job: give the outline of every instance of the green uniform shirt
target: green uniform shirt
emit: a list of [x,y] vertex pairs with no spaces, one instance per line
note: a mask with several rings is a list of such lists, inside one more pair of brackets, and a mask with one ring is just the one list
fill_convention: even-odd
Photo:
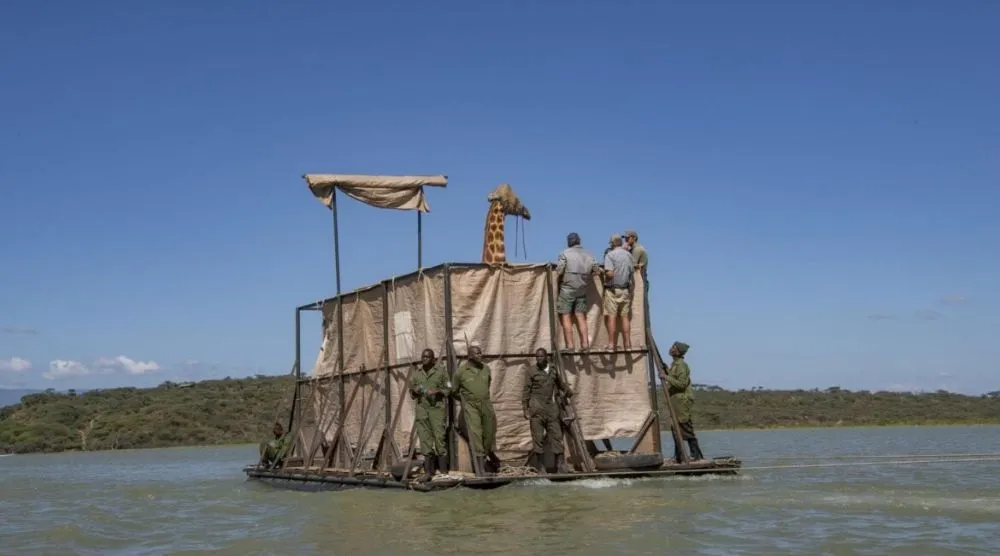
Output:
[[522,407],[526,412],[531,405],[540,406],[546,406],[554,403],[554,395],[557,388],[565,392],[566,388],[555,366],[548,365],[548,372],[539,369],[537,365],[532,365],[526,373],[522,394]]
[[683,358],[677,358],[671,363],[666,376],[671,403],[679,422],[691,421],[691,411],[694,400],[689,366]]
[[460,365],[454,377],[452,392],[470,403],[490,402],[491,369],[483,363],[482,368],[478,368],[470,362],[466,361]]
[[[411,380],[410,392],[417,401],[417,410],[441,409],[445,408],[446,398],[450,394],[451,386],[447,370],[443,363],[439,363],[426,372],[421,365],[415,372]],[[437,390],[442,393],[438,396],[427,396],[427,390]]]
[[637,242],[632,247],[631,253],[636,267],[641,267],[641,275],[645,281],[647,276],[648,260],[648,252],[644,246]]

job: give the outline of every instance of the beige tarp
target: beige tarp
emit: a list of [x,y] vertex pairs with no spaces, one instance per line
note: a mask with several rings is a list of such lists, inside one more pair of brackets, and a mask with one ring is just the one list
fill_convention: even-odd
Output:
[[383,176],[324,174],[308,174],[304,177],[313,195],[327,207],[331,206],[335,188],[355,199],[375,207],[402,210],[415,210],[429,213],[430,209],[425,199],[423,187],[428,186],[446,187],[448,178],[442,175],[428,176]]
[[[533,353],[539,346],[551,350],[547,264],[494,268],[474,266],[451,267],[452,320],[456,355],[466,355],[467,341],[478,344],[486,355],[507,355],[506,359],[488,361],[492,371],[492,398],[498,421],[497,452],[504,461],[525,456],[531,447],[530,430],[522,415],[521,396],[524,373],[534,362]],[[386,375],[384,370],[360,373],[361,369],[378,369],[383,363],[383,299],[388,299],[389,365],[418,360],[422,349],[430,347],[441,357],[445,356],[444,270],[436,268],[390,284],[385,295],[381,285],[344,297],[344,337],[345,399],[350,397],[355,384],[361,383],[345,423],[345,433],[353,443],[358,442],[364,416],[379,415],[370,419],[372,431],[364,450],[375,450],[384,427],[384,405],[380,405]],[[648,395],[646,358],[638,353],[565,357],[563,361],[584,435],[588,439],[636,436],[651,409]],[[331,385],[339,383],[337,365],[336,302],[324,306],[325,335],[312,375],[316,377],[334,376]],[[405,391],[406,367],[392,371],[391,401],[393,414],[403,395],[402,413],[394,435],[398,447],[406,451],[413,420],[413,403]],[[587,318],[593,347],[606,345],[607,340],[596,276],[588,294],[590,307]],[[644,286],[638,273],[632,317],[632,345],[644,345],[644,316],[641,302]],[[324,412],[338,413],[336,386]],[[332,440],[335,426],[325,433]]]

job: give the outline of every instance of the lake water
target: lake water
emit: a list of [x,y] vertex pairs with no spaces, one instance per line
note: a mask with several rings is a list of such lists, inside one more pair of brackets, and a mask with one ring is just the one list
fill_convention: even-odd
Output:
[[[454,490],[437,493],[394,491],[301,492],[281,490],[245,480],[240,468],[256,459],[255,445],[0,457],[0,554],[180,554],[204,552],[242,554],[664,554],[987,554],[1000,552],[1000,460],[958,463],[750,469],[737,478],[681,478],[540,483],[486,491]],[[706,456],[738,455],[748,467],[825,463],[825,456],[867,454],[953,454],[1000,452],[1000,426],[965,427],[808,429],[700,433]]]

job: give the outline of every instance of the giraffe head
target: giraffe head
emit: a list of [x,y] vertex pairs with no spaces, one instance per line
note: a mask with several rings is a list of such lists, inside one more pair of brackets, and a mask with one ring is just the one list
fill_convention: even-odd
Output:
[[520,216],[526,220],[530,220],[530,212],[521,201],[514,193],[511,187],[508,183],[502,183],[493,190],[488,196],[489,203],[497,203],[505,215]]

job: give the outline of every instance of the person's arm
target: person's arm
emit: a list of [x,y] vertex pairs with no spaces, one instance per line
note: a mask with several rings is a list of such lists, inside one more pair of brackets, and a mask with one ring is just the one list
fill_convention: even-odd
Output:
[[532,375],[529,369],[529,371],[525,373],[524,381],[522,391],[522,406],[523,414],[525,419],[529,418],[528,412],[530,399],[532,388]]
[[410,379],[409,390],[412,399],[418,399],[421,395],[423,391],[422,387],[419,383],[415,376]]
[[614,266],[613,261],[611,255],[611,251],[605,255],[603,268],[604,272],[604,276],[606,280],[612,280],[614,276]]
[[558,257],[555,271],[557,279],[557,286],[561,286],[563,280],[563,276],[566,269],[568,263],[567,259],[566,254],[561,252]]

